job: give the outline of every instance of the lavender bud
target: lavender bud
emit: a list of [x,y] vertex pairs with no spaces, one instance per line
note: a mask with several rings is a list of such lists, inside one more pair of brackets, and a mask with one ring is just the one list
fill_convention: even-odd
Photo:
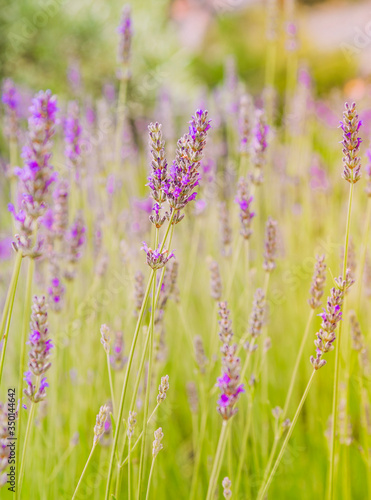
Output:
[[340,127],[343,131],[343,139],[341,143],[343,147],[342,151],[343,153],[343,161],[344,167],[343,174],[343,178],[354,185],[361,177],[360,170],[361,166],[360,159],[358,155],[360,144],[363,141],[357,136],[362,123],[358,116],[355,103],[349,104],[345,102],[345,110],[343,114],[343,121],[340,123]]
[[167,164],[165,156],[165,142],[162,136],[162,126],[156,122],[155,124],[151,123],[148,128],[150,138],[151,158],[151,166],[152,170],[151,174],[148,178],[149,183],[148,184],[151,189],[151,195],[156,202],[153,209],[156,215],[150,215],[150,221],[159,229],[167,218],[164,216],[160,216],[162,205],[166,198],[166,193],[168,186],[168,177]]
[[227,302],[219,302],[219,311],[218,313],[221,319],[218,322],[220,327],[219,336],[223,344],[230,344],[233,336],[232,326],[232,322],[229,318],[230,312],[227,307]]
[[266,272],[270,272],[274,270],[276,266],[277,242],[277,222],[270,217],[269,216],[266,226],[266,231],[264,259],[263,268]]
[[111,353],[110,352],[111,337],[110,336],[110,329],[106,324],[102,324],[100,329],[101,337],[101,342],[107,354]]
[[161,377],[161,382],[159,386],[159,393],[157,397],[157,403],[159,404],[166,399],[166,394],[169,388],[169,376],[167,375],[163,377]]
[[160,450],[161,451],[163,448],[163,444],[162,446],[161,442],[164,436],[162,429],[160,426],[154,433],[155,440],[153,441],[153,445],[152,454],[153,458],[156,458]]
[[61,238],[63,237],[65,233],[68,226],[68,206],[69,186],[66,180],[61,180],[58,184],[53,193],[54,203],[53,209],[52,230],[56,237]]
[[240,384],[240,358],[236,357],[237,346],[236,344],[232,346],[225,344],[223,350],[224,357],[222,359],[222,376],[217,379],[217,385],[221,391],[221,395],[217,402],[217,410],[224,420],[227,420],[233,416],[237,411],[235,407],[241,393],[245,392],[242,384]]
[[321,256],[316,256],[316,260],[314,272],[311,285],[310,292],[311,298],[307,301],[312,309],[317,309],[321,304],[321,300],[324,290],[326,279],[326,269],[325,256],[323,255]]
[[249,320],[249,334],[254,338],[258,337],[261,333],[265,317],[266,306],[265,299],[264,291],[260,288],[256,290],[254,297],[252,311]]
[[160,252],[160,248],[153,250],[147,246],[144,241],[142,248],[145,252],[147,256],[147,263],[152,269],[157,270],[165,266],[166,264],[175,254],[171,253],[167,256],[168,250],[163,250],[165,251]]
[[128,422],[127,435],[129,439],[130,440],[134,434],[135,426],[137,422],[136,418],[137,414],[135,411],[129,411]]
[[186,387],[188,399],[192,413],[196,414],[198,410],[198,398],[196,386],[194,382],[188,382]]
[[226,500],[228,500],[232,497],[231,484],[232,484],[230,479],[227,477],[225,477],[222,482],[223,490],[223,495]]
[[94,428],[94,438],[93,443],[94,447],[96,445],[103,434],[105,429],[105,423],[107,419],[109,413],[109,409],[107,405],[103,405],[105,406],[101,406],[99,412],[96,417],[96,424]]

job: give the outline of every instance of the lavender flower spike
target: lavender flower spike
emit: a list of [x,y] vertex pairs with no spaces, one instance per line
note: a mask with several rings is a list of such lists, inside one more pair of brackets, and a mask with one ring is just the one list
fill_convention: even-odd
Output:
[[343,161],[344,167],[343,174],[343,178],[353,185],[361,178],[360,170],[361,166],[360,159],[358,155],[360,143],[363,141],[357,136],[362,123],[356,111],[356,104],[352,102],[352,106],[345,102],[345,110],[343,114],[343,121],[339,123],[343,131],[343,141],[341,142],[343,146]]
[[23,156],[25,164],[23,169],[19,168],[15,169],[15,173],[22,182],[23,191],[20,209],[18,213],[13,205],[9,204],[9,209],[13,214],[20,226],[21,234],[15,236],[16,241],[12,244],[16,250],[22,250],[23,254],[35,257],[39,255],[39,244],[32,248],[31,236],[37,219],[43,215],[47,208],[49,187],[56,178],[53,168],[50,164],[52,140],[55,131],[57,107],[56,97],[49,91],[39,92],[33,100],[30,109],[28,144],[23,149]]
[[266,224],[266,236],[265,243],[264,260],[263,267],[266,272],[271,272],[275,269],[276,265],[277,243],[277,222],[270,217],[269,217]]
[[81,250],[85,242],[85,236],[86,230],[83,219],[81,213],[78,213],[74,222],[67,235],[67,241],[68,247],[67,254],[68,268],[65,273],[65,278],[68,280],[74,280],[76,273],[76,264],[79,260],[81,256]]
[[230,345],[225,344],[222,350],[224,355],[222,359],[222,376],[217,379],[217,385],[222,393],[217,403],[217,410],[224,420],[227,420],[233,416],[237,411],[235,407],[241,393],[245,392],[242,384],[240,384],[240,358],[236,357],[237,345],[238,344]]
[[237,196],[235,201],[239,204],[240,208],[239,217],[240,215],[241,228],[240,232],[244,239],[248,240],[252,234],[251,223],[252,220],[255,215],[255,213],[251,211],[250,207],[253,200],[253,196],[250,196],[247,182],[245,178],[241,177],[239,181],[238,186]]
[[269,128],[265,121],[264,114],[262,110],[256,110],[256,123],[254,131],[253,148],[252,162],[255,170],[251,177],[254,184],[258,185],[263,182],[263,175],[262,170],[266,161],[267,137]]
[[157,270],[165,266],[166,264],[175,254],[171,253],[167,255],[168,251],[166,250],[160,252],[160,247],[154,250],[148,247],[144,241],[142,248],[145,252],[147,256],[147,263],[152,269]]
[[81,153],[82,129],[79,117],[79,107],[76,101],[71,101],[68,106],[68,114],[64,124],[65,142],[66,145],[65,150],[65,155],[68,160],[69,166],[75,173],[76,180],[79,180],[80,176],[79,168],[82,160]]
[[343,304],[345,292],[354,283],[349,277],[348,271],[345,281],[341,276],[335,280],[338,288],[333,287],[327,300],[327,306],[320,315],[322,319],[321,327],[318,333],[316,334],[317,338],[314,343],[316,347],[316,357],[311,356],[310,360],[312,365],[315,370],[318,370],[326,364],[326,360],[322,359],[323,355],[334,348],[333,344],[336,338],[335,331],[339,322],[342,318],[342,313],[341,308]]
[[24,391],[25,395],[32,401],[36,403],[44,399],[46,395],[45,390],[48,385],[45,377],[41,381],[39,389],[32,382],[32,375],[38,377],[44,374],[50,368],[51,364],[49,361],[50,352],[53,347],[52,343],[48,336],[47,306],[45,296],[39,297],[35,296],[33,300],[32,311],[30,325],[31,330],[28,343],[31,347],[29,354],[29,361],[28,363],[29,371],[25,373],[25,379],[27,383],[27,387]]
[[162,203],[166,200],[166,193],[168,185],[168,177],[167,164],[165,156],[165,142],[162,135],[161,125],[156,122],[155,124],[151,123],[148,127],[150,139],[151,156],[152,156],[151,164],[152,172],[148,179],[152,197],[156,202],[153,209],[156,215],[150,215],[150,221],[159,229],[167,218],[164,216],[160,216],[160,211],[162,207]]
[[[206,141],[207,132],[210,128],[210,122],[207,118],[209,112],[198,109],[190,122],[189,133],[183,136],[178,142],[176,156],[175,160],[169,171],[169,181],[166,190],[166,196],[172,210],[178,211],[183,208],[191,201],[195,199],[197,194],[194,190],[199,183],[199,169]],[[183,217],[178,214],[172,221],[177,224]]]
[[118,62],[125,67],[125,71],[118,75],[122,78],[129,78],[130,74],[128,68],[130,62],[131,50],[131,44],[133,33],[132,29],[131,10],[129,5],[125,5],[122,11],[122,15],[120,24],[117,30],[120,36],[118,51]]
[[19,105],[19,97],[18,92],[12,80],[6,79],[3,84],[2,95],[2,101],[4,105],[5,111],[5,123],[4,130],[5,136],[14,141],[17,137],[19,130],[19,113],[18,109]]
[[240,150],[241,154],[248,155],[250,154],[251,145],[252,119],[252,108],[253,110],[252,100],[249,94],[243,94],[240,100],[239,113],[239,121],[240,143]]

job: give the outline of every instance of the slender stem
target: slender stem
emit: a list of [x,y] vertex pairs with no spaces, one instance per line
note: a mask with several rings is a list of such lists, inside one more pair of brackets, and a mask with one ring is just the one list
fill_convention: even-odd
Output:
[[311,309],[309,315],[305,329],[296,359],[296,361],[292,375],[288,392],[286,398],[284,408],[282,414],[282,420],[285,419],[295,383],[297,374],[304,349],[307,342],[310,327],[314,314],[314,309]]
[[65,463],[71,454],[75,446],[74,444],[70,443],[66,450],[65,451],[62,455],[57,464],[52,471],[49,477],[45,479],[47,484],[51,483],[55,478],[58,474]]
[[247,419],[247,423],[245,423],[244,429],[244,433],[242,439],[242,447],[239,456],[239,460],[237,470],[237,474],[236,479],[234,485],[235,492],[239,492],[239,488],[242,472],[244,462],[246,453],[247,445],[250,429],[252,418],[252,400],[249,403],[249,415]]
[[[201,420],[201,425],[199,437],[197,440],[197,451],[194,468],[191,487],[190,500],[191,500],[195,497],[197,485],[199,469],[201,461],[202,451],[206,430],[207,418],[208,414],[207,413],[207,404],[205,404],[205,398],[203,397],[202,413]],[[205,391],[203,389],[203,396]]]
[[[20,349],[19,369],[18,378],[18,395],[20,400],[22,400],[23,390],[23,380],[26,351],[26,339],[30,321],[32,294],[32,289],[34,270],[35,264],[34,259],[29,259],[28,264],[25,299],[23,313],[22,328],[21,332]],[[23,409],[20,403],[18,417],[18,441],[21,441],[23,410]]]
[[213,496],[215,490],[217,478],[218,477],[224,452],[226,441],[229,420],[223,420],[222,427],[217,448],[216,454],[210,479],[207,494],[206,500],[210,500]]
[[149,494],[151,481],[153,473],[154,465],[155,461],[155,457],[153,457],[150,471],[149,476],[147,490],[146,496],[146,500],[150,499],[149,498]]
[[356,302],[357,306],[357,312],[359,312],[361,296],[362,288],[362,279],[366,260],[368,240],[370,231],[371,219],[371,197],[368,197],[366,214],[365,223],[363,234],[363,239],[361,249],[361,253],[359,269],[358,273],[359,273],[358,285]]
[[[128,500],[131,500],[131,437],[129,437],[128,440]],[[117,494],[116,496],[116,500],[117,500]]]
[[[152,300],[151,317],[149,335],[150,339],[149,352],[149,359],[147,381],[146,394],[144,412],[143,437],[142,441],[141,450],[139,469],[138,480],[138,500],[139,500],[141,496],[142,482],[142,477],[144,473],[145,455],[146,436],[147,430],[147,423],[149,403],[149,397],[151,389],[152,374],[153,354],[154,320],[155,322],[156,294],[156,273],[153,282]],[[156,234],[159,233],[157,229]],[[156,238],[157,241],[157,235]]]
[[[34,418],[36,403],[31,402],[31,406],[28,420],[26,430],[24,443],[22,453],[21,461],[20,465],[17,492],[17,498],[21,499],[21,494],[24,472],[25,464],[25,460],[28,443],[30,437],[33,420]],[[36,381],[36,389],[38,386],[38,382],[39,376]]]
[[[130,452],[132,453],[135,449],[141,439],[143,435],[143,429],[140,434],[132,447],[131,446]],[[159,406],[159,403],[158,403],[151,414],[147,421],[147,425],[149,424],[151,420]],[[121,468],[128,462],[129,458],[129,453],[128,455],[119,465],[120,469]]]
[[[335,368],[334,379],[333,394],[332,413],[333,417],[331,437],[330,463],[329,480],[329,499],[332,500],[334,497],[334,487],[335,465],[336,433],[338,413],[338,398],[339,382],[340,362],[341,342],[342,322],[340,322],[339,326],[337,342],[335,348]],[[351,182],[349,193],[348,209],[347,216],[345,236],[344,251],[343,272],[342,276],[344,280],[346,279],[347,263],[351,215],[352,203],[354,184]]]
[[286,449],[288,443],[292,434],[301,411],[311,386],[316,370],[313,371],[307,385],[292,422],[288,430],[287,434],[272,470],[266,483],[263,483],[258,494],[257,500],[263,500],[267,492],[272,481]]
[[[1,324],[0,336],[3,340],[3,344],[1,353],[0,370],[0,384],[1,384],[7,344],[10,325],[18,280],[22,259],[22,253],[19,251],[16,258],[7,296],[2,317]],[[5,333],[4,330],[4,325],[5,327]]]
[[[123,412],[125,398],[128,384],[129,376],[134,357],[134,353],[144,313],[145,306],[148,299],[149,293],[155,273],[152,269],[149,279],[140,312],[138,318],[130,351],[128,361],[127,367],[120,400],[116,429],[114,437],[110,460],[107,481],[105,496],[105,500],[108,500],[109,496],[112,479],[114,458],[116,454],[119,433],[120,431]],[[170,230],[175,212],[173,211],[164,237],[159,251],[162,252]]]
[[88,458],[81,475],[75,490],[73,496],[72,495],[72,500],[73,500],[76,498],[77,492],[84,476],[86,472],[88,466],[91,459],[96,446],[96,444],[93,444],[93,445]]
[[142,305],[138,318],[130,351],[128,362],[123,385],[121,395],[118,414],[116,421],[116,427],[111,454],[106,488],[105,499],[108,500],[109,496],[113,470],[113,464],[116,453],[119,432],[120,430],[127,387],[128,386],[129,376],[134,357],[134,353],[138,337],[140,326],[143,318],[145,306],[148,299],[150,288],[152,284],[154,276],[154,271],[152,270],[149,278]]
[[116,416],[116,411],[114,393],[112,377],[111,366],[109,357],[109,353],[107,353],[107,364],[109,381],[111,396],[112,401],[112,405],[113,415]]

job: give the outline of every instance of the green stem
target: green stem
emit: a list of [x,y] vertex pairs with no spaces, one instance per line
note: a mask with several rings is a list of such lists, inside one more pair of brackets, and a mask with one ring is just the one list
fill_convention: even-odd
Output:
[[88,466],[91,459],[96,446],[94,443],[93,445],[88,458],[81,475],[75,490],[73,496],[72,495],[72,500],[74,500],[76,497],[79,487],[86,472]]
[[314,309],[311,309],[310,312],[302,339],[296,359],[296,361],[292,375],[288,392],[286,398],[284,408],[282,414],[282,420],[285,419],[295,383],[297,374],[304,349],[307,342],[310,327],[314,314]]
[[[117,420],[116,419],[117,424],[113,442],[109,466],[106,489],[105,496],[105,500],[109,500],[109,496],[112,479],[114,458],[116,454],[119,433],[121,426],[124,404],[130,372],[133,361],[136,344],[138,339],[139,331],[143,318],[145,306],[148,299],[150,289],[156,272],[152,269],[151,272],[140,312],[138,318],[130,351],[126,372],[121,395]],[[171,227],[175,211],[173,211],[165,234],[160,249],[160,253],[163,250]]]
[[147,489],[146,496],[146,500],[150,499],[149,498],[149,494],[151,481],[153,473],[154,465],[155,461],[155,457],[153,457],[150,471],[149,476]]
[[[341,344],[342,322],[340,322],[339,327],[336,346],[335,347],[335,368],[334,379],[333,394],[332,413],[333,417],[331,437],[330,463],[329,480],[329,499],[333,500],[334,496],[335,459],[336,449],[336,433],[338,414],[338,397],[339,383],[340,361]],[[345,236],[343,270],[342,279],[346,280],[347,262],[350,228],[351,212],[354,184],[351,183],[349,193],[348,209],[347,216]]]
[[[197,452],[192,480],[191,491],[190,496],[190,500],[194,499],[196,492],[198,477],[199,470],[201,461],[202,451],[206,430],[207,418],[208,414],[207,413],[207,405],[203,404],[202,409],[201,425],[199,437],[197,441]],[[203,403],[204,403],[205,399],[203,396]]]
[[[129,436],[128,445],[128,500],[131,500],[131,439]],[[116,500],[118,499],[117,493],[116,495]]]
[[242,471],[246,453],[248,439],[250,431],[250,427],[252,419],[252,400],[249,403],[249,415],[244,427],[244,433],[242,439],[242,448],[239,455],[239,460],[237,469],[237,473],[236,480],[234,484],[234,488],[237,493],[239,493],[239,488],[241,479]]
[[116,411],[115,402],[113,385],[111,368],[109,356],[109,353],[107,353],[107,361],[108,373],[110,389],[112,402],[112,407],[113,415],[116,416]]
[[217,448],[216,454],[210,479],[207,494],[206,500],[211,500],[215,491],[216,483],[219,474],[225,447],[228,427],[229,420],[223,420],[222,427]]
[[[26,289],[21,333],[20,348],[19,370],[18,377],[18,396],[20,400],[22,400],[23,390],[23,381],[24,369],[26,354],[26,339],[29,327],[31,311],[32,293],[32,289],[34,270],[35,264],[34,259],[29,259],[28,266],[26,284]],[[22,406],[20,403],[18,418],[18,441],[21,441],[23,410]]]
[[[10,325],[15,297],[22,259],[22,252],[18,251],[10,283],[4,307],[3,313],[1,321],[0,337],[3,341],[2,352],[1,350],[0,373],[0,384],[1,384],[7,344]],[[5,332],[3,331],[5,326]]]
[[288,443],[292,434],[305,401],[311,386],[316,370],[313,370],[304,393],[298,407],[292,422],[287,433],[287,434],[272,470],[266,483],[263,483],[258,494],[257,500],[263,500],[267,492],[272,481],[286,449]]
[[149,403],[149,397],[151,390],[152,373],[153,355],[153,348],[154,326],[155,317],[156,299],[156,273],[153,282],[151,317],[149,335],[150,339],[149,352],[149,362],[148,367],[147,382],[145,403],[144,412],[143,435],[141,450],[139,469],[138,482],[138,500],[141,498],[142,481],[142,477],[144,473],[145,455],[145,451],[147,428],[147,423]]
[[[28,420],[26,430],[24,443],[22,453],[21,461],[20,465],[17,492],[17,499],[21,497],[21,493],[24,473],[26,452],[31,432],[31,430],[35,412],[36,403],[31,402],[31,406]],[[36,384],[36,389],[37,391],[39,377],[37,377]]]
[[148,299],[150,288],[152,284],[154,276],[154,271],[152,270],[150,274],[141,309],[138,318],[130,351],[128,362],[123,385],[121,395],[118,414],[116,421],[117,424],[112,448],[106,488],[105,499],[108,500],[109,496],[113,470],[113,465],[117,447],[118,437],[121,426],[124,404],[128,384],[130,372],[134,357],[134,353],[139,333],[140,326],[143,318],[145,306]]
[[357,303],[357,312],[359,313],[361,297],[362,289],[362,281],[366,259],[367,252],[367,248],[369,236],[371,221],[371,197],[368,197],[366,214],[365,223],[363,234],[363,239],[361,249],[361,255],[359,269],[359,274],[357,294],[356,305]]

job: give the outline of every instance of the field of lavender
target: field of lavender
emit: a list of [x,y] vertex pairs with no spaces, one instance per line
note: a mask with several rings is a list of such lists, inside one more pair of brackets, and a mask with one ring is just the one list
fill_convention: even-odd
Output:
[[[233,54],[221,55],[211,80],[202,79],[202,59],[192,58],[188,48],[180,48],[172,59],[164,46],[176,36],[173,31],[157,32],[156,46],[164,47],[164,67],[148,75],[135,48],[147,25],[135,11],[140,2],[124,6],[116,34],[118,49],[116,80],[110,74],[101,80],[102,92],[84,91],[79,65],[70,64],[66,86],[34,88],[37,70],[21,80],[18,70],[2,81],[0,252],[0,499],[26,500],[273,499],[371,500],[371,386],[370,343],[371,249],[369,245],[371,218],[371,94],[368,82],[351,73],[352,79],[330,88],[315,81],[316,66],[301,57],[294,2],[269,0],[252,9],[262,38],[256,75],[249,81]],[[243,2],[230,2],[206,11],[231,16],[226,22],[233,26],[233,8],[245,9]],[[159,86],[168,56],[174,66],[174,80]],[[180,20],[183,2],[174,2],[167,15]],[[215,59],[215,29],[205,35]]]

